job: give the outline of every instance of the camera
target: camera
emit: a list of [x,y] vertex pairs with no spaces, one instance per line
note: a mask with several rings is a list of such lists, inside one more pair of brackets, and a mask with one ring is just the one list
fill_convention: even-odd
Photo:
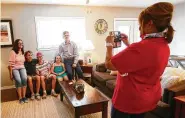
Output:
[[121,37],[122,39],[121,34],[121,32],[119,31],[109,31],[111,32],[108,34],[111,34],[109,35],[114,37],[114,41],[115,45],[114,44],[113,48],[117,48],[121,47],[121,41],[122,43]]

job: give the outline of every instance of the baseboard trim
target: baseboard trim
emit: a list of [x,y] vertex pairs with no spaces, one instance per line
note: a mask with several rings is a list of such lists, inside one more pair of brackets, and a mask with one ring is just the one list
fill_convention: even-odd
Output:
[[10,85],[12,86],[7,86],[1,87],[1,90],[5,90],[9,89],[16,88],[15,85]]

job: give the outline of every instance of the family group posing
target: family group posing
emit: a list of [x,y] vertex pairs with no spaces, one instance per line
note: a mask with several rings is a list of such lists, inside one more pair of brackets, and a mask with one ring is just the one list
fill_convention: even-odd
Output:
[[[122,33],[121,41],[128,47],[117,54],[113,56],[114,37],[111,35],[106,38],[106,54],[105,65],[107,69],[113,70],[117,70],[118,73],[114,90],[114,93],[112,97],[112,103],[111,118],[144,118],[146,113],[156,108],[158,102],[161,98],[161,91],[160,78],[166,67],[168,63],[170,52],[169,44],[173,41],[174,31],[173,27],[171,23],[174,8],[172,4],[167,2],[160,2],[155,4],[148,7],[141,12],[138,19],[139,23],[139,28],[140,34],[142,41],[130,44],[129,41],[128,36]],[[78,56],[77,45],[73,42],[69,40],[69,32],[65,31],[63,34],[65,40],[66,41],[59,46],[59,55],[61,55],[64,60],[64,65],[62,62],[60,56],[55,56],[55,62],[50,69],[50,67],[47,61],[42,60],[43,56],[41,53],[37,53],[37,61],[32,60],[31,52],[26,52],[24,58],[24,54],[22,40],[16,40],[13,48],[10,54],[10,65],[11,79],[14,78],[16,83],[17,90],[19,95],[19,99],[20,103],[28,102],[27,98],[25,98],[27,79],[32,93],[32,98],[37,97],[35,98],[40,99],[40,96],[38,92],[40,87],[40,80],[44,93],[43,98],[46,98],[46,95],[44,79],[48,78],[48,77],[52,78],[52,95],[56,96],[54,89],[55,87],[56,79],[72,80],[72,68],[76,68],[75,69],[80,79],[82,76],[82,71],[78,63]],[[33,92],[32,81],[33,77],[35,77],[37,81],[37,89],[35,96]],[[67,77],[65,73],[66,68]]]
[[[72,69],[74,68],[77,73],[79,78],[83,78],[82,70],[81,69],[78,63],[78,56],[79,58],[78,52],[77,45],[69,39],[69,33],[70,32],[66,31],[63,34],[63,38],[66,40],[59,47],[59,52],[57,56],[55,56],[54,62],[55,63],[51,64],[47,61],[43,59],[43,55],[41,52],[37,52],[36,57],[38,58],[36,59],[32,59],[32,52],[27,50],[24,54],[23,40],[19,39],[16,40],[10,53],[9,61],[10,77],[11,80],[15,80],[15,86],[16,86],[19,98],[19,103],[21,104],[29,102],[25,95],[26,94],[27,82],[31,92],[31,100],[35,99],[40,100],[41,98],[39,92],[40,88],[40,84],[43,90],[43,94],[42,98],[45,99],[47,96],[46,88],[45,79],[52,79],[52,86],[51,95],[57,97],[58,95],[55,91],[56,81],[58,80],[59,81],[72,80],[73,76],[73,72]],[[33,85],[32,80],[35,79],[36,81],[36,93],[34,93],[33,89]]]

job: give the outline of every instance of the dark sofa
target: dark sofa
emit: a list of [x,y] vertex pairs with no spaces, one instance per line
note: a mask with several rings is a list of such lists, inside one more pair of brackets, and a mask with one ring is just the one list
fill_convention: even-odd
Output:
[[[51,94],[52,82],[51,78],[47,79],[45,79],[46,87],[47,94],[50,95]],[[59,94],[61,89],[61,88],[58,81],[56,81],[56,83],[55,92]],[[31,93],[28,83],[27,84],[26,97],[29,98],[31,97]],[[34,80],[32,80],[34,93],[36,93],[36,80],[32,79]],[[39,93],[42,97],[43,94],[43,90],[41,85],[40,87]],[[10,73],[10,68],[8,65],[7,69],[8,67],[8,69]]]
[[[49,96],[51,93],[52,81],[49,77],[49,79],[45,79],[46,87],[46,91]],[[61,89],[61,88],[58,81],[56,81],[56,83],[55,92],[59,94]],[[31,92],[29,86],[27,86],[26,97],[30,98],[31,96]],[[36,80],[31,81],[33,82],[33,87],[35,94],[36,92]],[[40,91],[39,92],[42,97],[43,94],[43,90],[41,86],[40,87]]]
[[111,98],[113,94],[114,89],[116,82],[116,76],[111,76],[109,72],[108,73],[106,68],[105,70],[105,66],[101,64],[102,65],[96,65],[96,67],[93,67],[92,76],[92,85],[97,87],[104,93],[109,97]]
[[[51,93],[52,83],[52,79],[50,78],[46,79],[45,78],[46,89],[47,95],[50,95]],[[55,90],[56,93],[60,93],[60,90],[61,88],[58,82],[59,81],[56,81],[56,85]],[[31,97],[31,92],[29,86],[27,86],[26,98],[27,96],[28,98]],[[36,80],[31,81],[33,82],[33,85],[34,93],[36,93]],[[43,90],[41,85],[40,84],[40,89],[39,93],[42,97],[43,94]],[[51,66],[54,62],[55,61],[52,60],[48,61],[50,65]]]
[[[181,84],[176,85],[171,87],[164,90],[164,93],[162,97],[161,101],[159,101],[157,106],[156,109],[155,109],[151,111],[146,114],[145,118],[174,118],[175,106],[175,102],[174,97],[177,96],[181,95],[185,95],[185,81],[182,81]],[[116,83],[116,76],[111,76],[109,72],[108,73],[106,67],[105,69],[105,64],[99,64],[93,67],[92,78],[92,85],[97,87],[105,94],[109,97],[112,98],[113,93]]]

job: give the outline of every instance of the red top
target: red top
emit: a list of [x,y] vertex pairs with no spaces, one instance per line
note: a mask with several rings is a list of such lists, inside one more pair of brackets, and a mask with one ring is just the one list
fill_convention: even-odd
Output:
[[127,113],[143,113],[151,110],[155,108],[157,104],[161,97],[161,92],[160,77],[164,71],[165,68],[168,62],[168,59],[170,54],[170,50],[167,41],[163,38],[153,38],[151,39],[146,39],[141,41],[137,43],[134,43],[129,46],[124,50],[119,53],[113,57],[112,57],[111,61],[115,67],[119,72],[117,76],[117,79],[115,88],[112,100],[113,106],[118,110]]

